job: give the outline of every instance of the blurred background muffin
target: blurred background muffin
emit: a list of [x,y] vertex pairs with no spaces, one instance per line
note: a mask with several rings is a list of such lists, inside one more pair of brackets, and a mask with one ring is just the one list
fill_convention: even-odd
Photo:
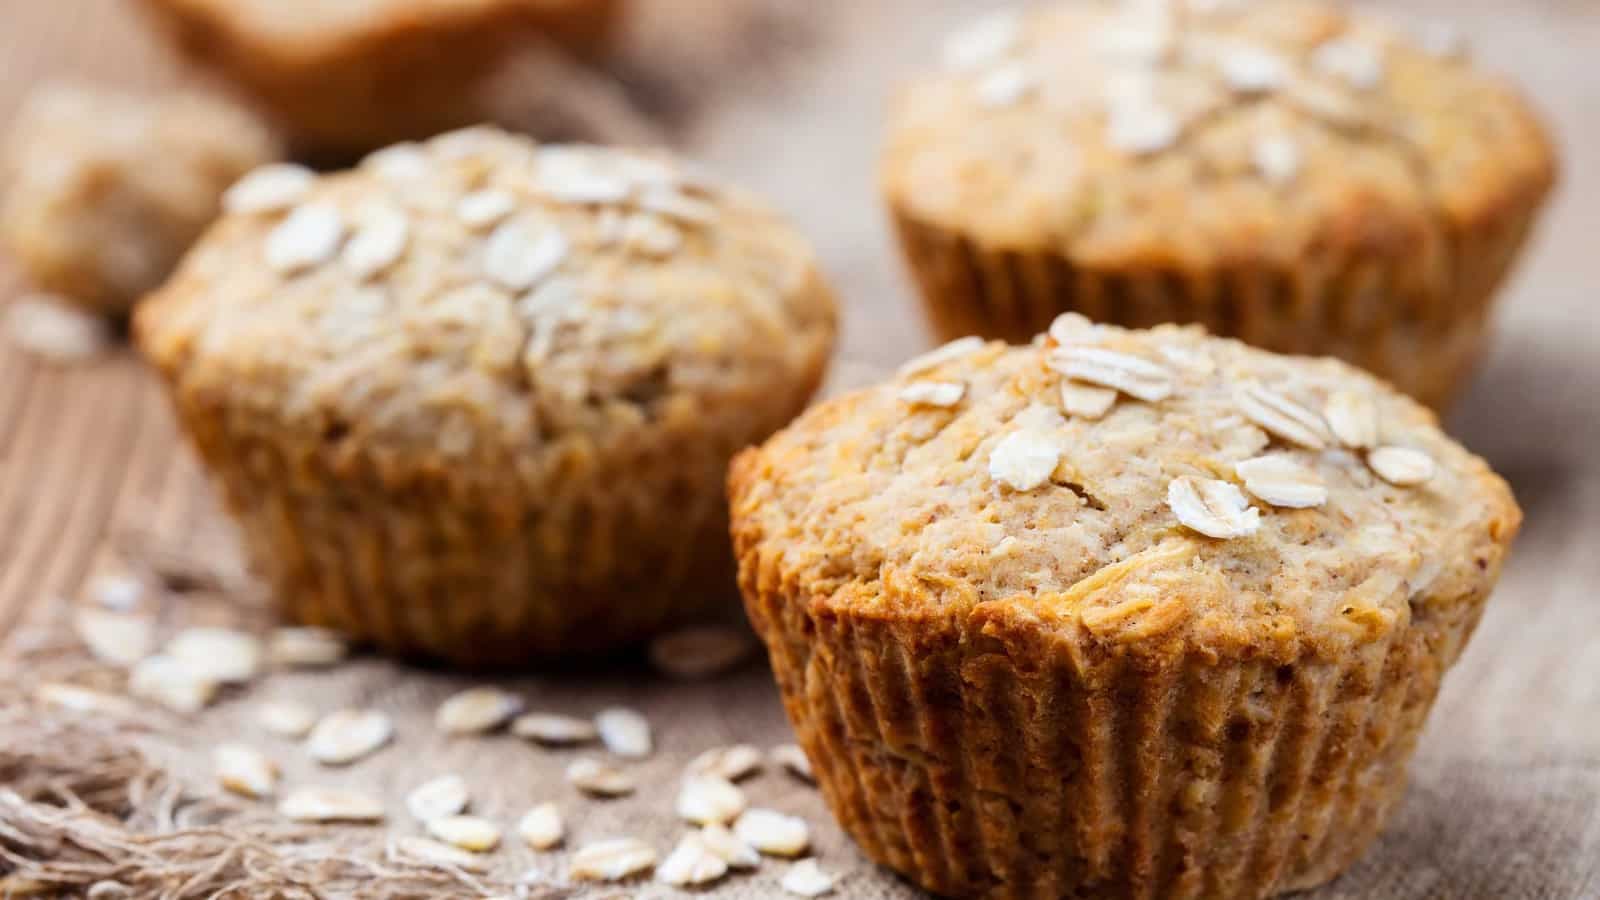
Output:
[[380,0],[351,4],[272,0],[141,0],[142,5],[188,57],[225,77],[258,104],[302,152],[347,157],[403,139],[419,138],[481,121],[488,116],[480,89],[496,75],[500,66],[532,45],[550,45],[582,55],[596,53],[610,33],[624,0]]
[[276,158],[281,151],[274,137],[249,115],[221,101],[190,93],[141,96],[113,89],[64,83],[42,86],[29,95],[0,147],[0,242],[36,287],[84,310],[112,315],[125,314],[142,294],[158,286],[205,227],[217,216],[223,191],[245,173]]
[[1195,2],[1176,4],[1081,3],[992,15],[949,37],[940,69],[908,85],[894,105],[879,174],[902,246],[937,328],[946,337],[972,333],[1024,341],[1065,310],[1128,326],[1190,321],[1277,351],[1337,355],[1377,373],[1431,406],[1442,407],[1460,387],[1482,351],[1493,295],[1515,258],[1555,177],[1555,159],[1544,129],[1513,88],[1472,68],[1458,37],[1440,27],[1409,35],[1377,19],[1303,2]]
[[374,641],[386,649],[478,665],[582,653],[622,645],[733,598],[723,478],[731,454],[780,427],[802,408],[822,377],[834,337],[835,308],[807,242],[757,202],[660,154],[534,143],[483,128],[380,151],[351,172],[315,179],[280,166],[248,177],[231,194],[231,210],[136,318],[140,345],[168,380],[180,420],[221,485],[249,549],[290,617]]
[[1178,325],[1133,332],[1068,315],[1030,347],[964,337],[904,366],[893,380],[819,405],[732,466],[730,498],[745,606],[768,648],[789,716],[832,811],[868,855],[942,897],[1260,898],[1325,883],[1361,855],[1399,804],[1413,750],[1444,677],[1476,627],[1522,518],[1506,482],[1441,432],[1431,412],[1339,360],[1280,356]]

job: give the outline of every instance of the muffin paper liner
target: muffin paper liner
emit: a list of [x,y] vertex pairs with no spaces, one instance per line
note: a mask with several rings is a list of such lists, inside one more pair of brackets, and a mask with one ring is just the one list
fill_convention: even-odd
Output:
[[737,605],[724,490],[727,458],[748,437],[722,431],[774,430],[801,408],[822,377],[819,368],[752,415],[700,422],[702,429],[671,432],[619,449],[582,449],[537,483],[512,476],[507,461],[397,459],[372,450],[353,437],[308,441],[273,430],[224,398],[175,389],[177,415],[225,497],[255,568],[268,580],[283,615],[298,622],[327,626],[396,654],[440,658],[465,666],[494,666],[604,651],[634,643],[683,620]]
[[937,333],[943,340],[973,334],[1023,343],[1045,330],[1057,315],[1073,310],[1099,322],[1142,328],[1166,322],[1203,324],[1209,331],[1278,352],[1337,356],[1377,374],[1433,408],[1442,410],[1465,384],[1482,351],[1490,324],[1490,302],[1524,244],[1540,206],[1541,192],[1501,219],[1455,233],[1443,251],[1302,260],[1292,269],[1263,260],[1211,271],[1153,268],[1114,271],[1077,265],[1065,254],[1049,249],[987,249],[957,231],[920,221],[900,210],[893,211],[898,240]]
[[1270,653],[1201,651],[1176,645],[1142,653],[1062,634],[1003,607],[942,614],[936,608],[915,612],[892,603],[821,602],[784,569],[781,552],[765,550],[735,523],[747,611],[766,643],[787,710],[831,810],[869,856],[939,895],[997,898],[1259,898],[1325,883],[1353,861],[1376,836],[1404,792],[1407,764],[1445,671],[1456,659],[1480,617],[1488,589],[1447,603],[1416,603],[1412,617],[1352,651],[1269,658]]

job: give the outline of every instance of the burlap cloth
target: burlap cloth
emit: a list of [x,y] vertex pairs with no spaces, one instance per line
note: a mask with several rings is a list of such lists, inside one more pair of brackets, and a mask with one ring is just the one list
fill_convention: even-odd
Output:
[[[642,709],[655,727],[657,751],[635,767],[644,787],[633,797],[604,801],[582,798],[561,776],[574,751],[547,751],[511,737],[447,738],[431,724],[439,700],[476,680],[362,657],[329,673],[273,674],[225,696],[192,720],[151,710],[130,720],[65,716],[34,704],[28,694],[40,680],[63,679],[120,690],[120,674],[89,663],[63,626],[65,602],[46,601],[0,647],[0,896],[51,887],[71,897],[271,897],[299,888],[325,896],[456,897],[518,890],[528,897],[618,897],[683,895],[645,881],[617,887],[571,887],[563,878],[570,849],[590,840],[631,834],[667,852],[683,829],[671,811],[679,776],[694,753],[738,740],[768,747],[791,738],[768,673],[759,662],[711,682],[688,684],[663,680],[636,658],[589,671],[493,679],[525,696],[530,708],[584,715],[617,703]],[[1412,787],[1382,839],[1350,872],[1310,897],[1331,898],[1571,898],[1600,896],[1600,619],[1593,598],[1600,571],[1593,534],[1600,501],[1598,337],[1593,324],[1592,218],[1562,202],[1506,304],[1505,324],[1484,378],[1464,400],[1451,429],[1509,477],[1528,514],[1528,526],[1474,642],[1446,683],[1413,766]],[[794,0],[778,40],[761,29],[732,32],[742,51],[721,74],[698,72],[686,84],[714,83],[714,101],[696,89],[671,91],[649,115],[666,138],[777,199],[816,240],[848,303],[841,380],[855,381],[925,344],[872,194],[872,156],[882,104],[895,75],[931,55],[938,32],[986,4],[911,0],[817,4]],[[1578,4],[1408,3],[1456,18],[1495,65],[1516,70],[1565,131],[1569,161],[1595,157],[1591,55],[1600,39],[1600,12]],[[565,850],[537,855],[509,838],[490,875],[479,879],[397,866],[385,857],[388,837],[418,832],[402,807],[404,792],[433,775],[453,771],[467,778],[477,812],[508,826],[535,801],[560,801],[571,832]],[[86,577],[89,559],[147,565],[168,555],[228,572],[229,535],[203,497],[193,465],[181,459],[174,470],[125,491],[150,503],[122,503],[102,527],[109,549],[55,564]],[[391,821],[384,827],[309,829],[286,826],[266,805],[219,796],[212,783],[208,750],[219,740],[243,738],[270,752],[284,767],[284,784],[358,785],[388,797]],[[349,769],[322,770],[290,743],[261,735],[249,719],[256,702],[297,697],[323,710],[349,705],[381,708],[398,721],[396,743]],[[842,878],[836,895],[867,900],[916,897],[917,892],[865,860],[833,825],[815,789],[771,767],[744,785],[752,802],[806,818],[822,865]],[[164,627],[194,620],[266,625],[260,594],[245,585],[197,585],[166,598]],[[720,898],[774,897],[786,863],[768,862],[755,874],[736,874],[703,894]],[[36,437],[12,444],[0,433],[0,466],[18,465],[66,450]],[[171,429],[156,401],[136,410],[143,431]],[[1572,165],[1567,198],[1584,195],[1590,167]],[[6,555],[7,521],[0,521],[0,567],[31,564]],[[651,15],[671,18],[676,0],[651,4]],[[692,21],[716,2],[677,6]],[[46,417],[57,404],[40,402],[28,414]],[[142,460],[161,442],[140,437]]]

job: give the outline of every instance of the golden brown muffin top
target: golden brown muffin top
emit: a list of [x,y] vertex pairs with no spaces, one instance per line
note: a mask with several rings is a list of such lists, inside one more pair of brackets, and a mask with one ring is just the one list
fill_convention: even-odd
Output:
[[735,538],[771,554],[817,608],[870,617],[991,616],[1135,648],[1177,637],[1211,650],[1349,646],[1394,635],[1423,606],[1450,607],[1491,585],[1521,515],[1508,488],[1487,466],[1440,432],[1432,413],[1368,375],[1338,361],[1275,355],[1186,326],[1137,331],[1095,325],[1070,313],[1030,347],[964,338],[909,363],[893,381],[822,404],[735,465],[732,491]]
[[177,384],[274,436],[333,432],[366,445],[465,457],[478,445],[514,450],[570,434],[604,434],[619,445],[663,422],[737,420],[773,389],[816,374],[831,345],[836,311],[807,242],[773,213],[740,191],[716,185],[663,154],[567,145],[541,145],[489,129],[472,129],[377,152],[352,171],[321,177],[293,166],[271,166],[244,178],[224,199],[230,212],[207,233],[167,285],[141,308],[137,324],[142,347]]
[[1268,0],[1091,1],[995,14],[949,37],[941,68],[903,90],[892,112],[881,175],[891,202],[911,218],[967,234],[987,248],[1060,250],[1075,260],[1102,265],[1218,265],[1261,258],[1298,259],[1323,247],[1418,248],[1440,231],[1474,226],[1548,188],[1555,164],[1545,133],[1521,98],[1506,83],[1472,68],[1458,37],[1437,26],[1410,36],[1375,18],[1349,15],[1321,3]]

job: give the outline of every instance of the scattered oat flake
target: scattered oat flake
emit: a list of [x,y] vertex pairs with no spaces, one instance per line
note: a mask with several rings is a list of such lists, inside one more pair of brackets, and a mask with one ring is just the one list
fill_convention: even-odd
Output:
[[348,656],[349,646],[341,635],[329,629],[312,626],[280,627],[269,636],[267,646],[267,658],[272,665],[283,668],[320,668],[338,664]]
[[1227,48],[1218,59],[1218,68],[1229,87],[1241,93],[1260,93],[1274,90],[1284,82],[1288,66],[1282,56],[1263,48],[1245,45]]
[[428,145],[442,159],[450,161],[458,161],[472,158],[491,150],[496,140],[496,131],[485,125],[474,125],[459,128],[436,136],[428,141]]
[[908,404],[947,408],[957,405],[965,394],[967,385],[963,382],[921,380],[912,382],[901,388],[898,395],[900,399]]
[[1330,437],[1325,423],[1320,415],[1289,399],[1280,393],[1258,384],[1249,384],[1235,392],[1235,403],[1250,421],[1275,436],[1310,449],[1324,449]]
[[537,187],[542,193],[559,202],[578,204],[605,204],[621,202],[629,196],[634,186],[629,180],[614,173],[602,170],[601,165],[588,151],[557,146],[541,148],[537,172]]
[[341,765],[351,763],[369,755],[386,745],[392,739],[394,731],[392,721],[386,714],[372,710],[344,709],[328,714],[313,728],[308,740],[308,752],[313,759],[327,765]]
[[1091,420],[1097,420],[1105,416],[1113,406],[1118,395],[1115,389],[1084,384],[1069,380],[1064,380],[1061,385],[1062,408],[1068,415]]
[[1270,184],[1283,185],[1293,181],[1301,169],[1301,153],[1298,145],[1293,139],[1283,135],[1268,135],[1256,139],[1252,145],[1252,163],[1256,171]]
[[699,825],[714,823],[726,824],[732,821],[746,809],[748,804],[742,791],[730,781],[720,776],[709,774],[694,774],[685,778],[676,801],[676,811],[681,818]]
[[1296,78],[1286,85],[1283,94],[1288,100],[1312,115],[1336,127],[1347,128],[1356,127],[1368,118],[1360,104],[1346,93],[1307,78]]
[[682,246],[682,236],[680,231],[669,223],[656,216],[647,214],[628,215],[623,224],[623,240],[630,247],[649,256],[666,257],[676,252]]
[[789,857],[800,856],[809,847],[809,829],[804,820],[769,809],[753,808],[743,813],[732,827],[737,836],[762,854]]
[[73,712],[108,715],[119,718],[136,716],[139,708],[122,697],[71,684],[55,682],[40,683],[33,694],[38,701],[57,708]]
[[815,776],[809,759],[797,744],[784,744],[774,747],[770,752],[772,760],[786,770],[806,781],[815,782]]
[[990,453],[988,468],[992,479],[1018,491],[1029,491],[1047,482],[1058,464],[1061,454],[1060,444],[1054,437],[1031,428],[1024,428],[1006,435]]
[[82,607],[75,612],[73,621],[78,636],[96,659],[117,666],[132,666],[150,654],[154,644],[154,625],[145,617],[90,607]]
[[316,723],[316,712],[310,707],[301,703],[290,701],[272,701],[261,704],[257,710],[256,720],[262,729],[273,735],[288,738],[301,738],[308,734]]
[[407,142],[387,147],[368,155],[362,162],[362,166],[372,168],[381,178],[395,182],[407,182],[427,177],[433,170],[433,165],[428,156],[417,144]]
[[685,627],[657,637],[650,644],[649,657],[656,670],[672,677],[685,680],[708,678],[734,669],[752,656],[756,647],[753,637],[745,630],[729,626],[712,624]]
[[1260,526],[1259,511],[1252,506],[1237,487],[1225,481],[1187,476],[1182,476],[1169,483],[1167,498],[1168,505],[1182,524],[1209,537],[1227,539],[1250,535]]
[[686,767],[691,774],[709,774],[718,776],[732,782],[741,780],[759,771],[762,764],[762,754],[758,748],[749,744],[737,744],[728,746],[711,748],[696,756]]
[[1216,370],[1216,363],[1206,353],[1183,346],[1171,344],[1160,344],[1157,349],[1161,356],[1168,362],[1182,370],[1199,375],[1212,375]]
[[488,852],[498,846],[501,839],[500,829],[489,821],[479,817],[463,815],[449,815],[424,820],[426,829],[431,836],[455,847],[477,853]]
[[1314,50],[1311,57],[1311,66],[1322,73],[1341,79],[1352,87],[1363,90],[1375,88],[1382,82],[1384,75],[1384,65],[1381,51],[1372,45],[1350,38],[1339,38],[1323,43]]
[[232,185],[222,196],[222,207],[228,213],[246,213],[273,212],[287,209],[297,203],[309,190],[316,176],[309,168],[289,163],[273,163],[258,168],[248,173]]
[[729,869],[728,863],[719,855],[710,849],[699,834],[691,833],[684,836],[673,850],[658,866],[655,873],[656,879],[663,883],[676,886],[696,886],[709,884],[725,876]]
[[264,653],[261,641],[253,635],[234,629],[218,627],[191,627],[181,631],[167,644],[166,653],[184,662],[194,671],[222,683],[242,683],[253,679],[260,671]]
[[279,773],[278,766],[263,753],[251,747],[235,743],[224,743],[215,748],[213,758],[218,780],[222,787],[232,792],[249,798],[258,799],[270,796],[275,790]]
[[6,324],[8,336],[17,348],[35,357],[52,363],[67,364],[90,360],[106,352],[110,344],[110,336],[105,323],[90,314],[73,309],[61,301],[35,295],[12,303],[6,313]]
[[1059,315],[1053,320],[1047,330],[1048,337],[1059,346],[1077,343],[1094,338],[1100,327],[1078,312],[1067,312]]
[[946,67],[957,70],[971,70],[993,63],[1008,54],[1017,45],[1022,33],[1022,24],[1019,16],[1013,12],[993,13],[956,31],[946,38],[942,51],[943,60]]
[[345,235],[345,225],[338,209],[328,203],[312,202],[298,207],[269,233],[265,246],[265,259],[270,268],[282,274],[293,274],[328,262],[336,255]]
[[914,358],[901,365],[897,371],[898,377],[908,377],[922,373],[944,364],[969,355],[983,349],[987,342],[979,336],[967,336],[949,342],[935,349]]
[[432,779],[414,788],[406,797],[406,806],[411,815],[419,821],[425,822],[461,814],[467,807],[469,800],[468,788],[464,779],[458,774],[450,773]]
[[606,881],[619,881],[649,870],[656,865],[657,855],[655,850],[640,840],[632,838],[618,838],[587,844],[573,854],[568,875],[575,880]]
[[1378,419],[1376,406],[1370,394],[1362,391],[1342,390],[1331,394],[1324,408],[1324,417],[1332,435],[1340,444],[1353,449],[1369,449],[1375,446],[1379,439]]
[[1165,22],[1158,19],[1130,15],[1126,21],[1114,21],[1102,27],[1094,36],[1095,51],[1111,61],[1141,66],[1156,65],[1170,54],[1175,44],[1175,35]]
[[516,208],[516,198],[508,192],[494,189],[486,189],[467,194],[458,201],[455,212],[458,219],[471,228],[485,228],[496,225],[512,213]]
[[499,728],[521,712],[524,703],[520,697],[497,687],[480,686],[457,693],[444,701],[437,710],[435,718],[436,728],[448,734],[470,734],[485,733]]
[[781,887],[788,893],[804,897],[818,897],[829,893],[834,889],[835,879],[823,870],[814,859],[805,859],[792,864],[781,880]]
[[688,196],[673,188],[665,187],[654,187],[641,192],[633,203],[637,208],[684,223],[702,226],[714,225],[718,219],[717,209],[713,204]]
[[292,821],[319,823],[342,822],[356,823],[381,821],[385,816],[382,802],[369,795],[354,791],[317,787],[296,789],[280,802],[279,813]]
[[90,602],[107,609],[119,612],[128,612],[138,607],[145,596],[145,585],[138,577],[122,573],[101,573],[91,579],[83,591],[83,597]]
[[1432,457],[1420,450],[1394,446],[1384,446],[1372,450],[1367,456],[1368,465],[1377,474],[1386,481],[1397,486],[1416,486],[1431,480],[1437,468]]
[[1143,102],[1114,105],[1110,111],[1107,128],[1107,141],[1112,148],[1125,153],[1141,156],[1153,154],[1172,148],[1182,131],[1182,126],[1178,118],[1152,101]]
[[345,247],[342,256],[343,263],[357,278],[365,280],[382,272],[400,260],[405,253],[410,236],[410,221],[403,211],[385,206],[379,206],[370,211]]
[[528,713],[517,718],[512,722],[511,731],[515,736],[551,745],[569,745],[589,742],[598,739],[598,731],[592,722],[574,717],[545,713]]
[[1046,361],[1049,367],[1070,378],[1109,388],[1143,401],[1157,402],[1171,396],[1174,389],[1171,373],[1162,365],[1133,355],[1099,347],[1076,345],[1066,345],[1052,352]]
[[646,718],[635,710],[619,707],[602,710],[595,718],[595,725],[600,738],[610,752],[625,758],[644,758],[652,752],[653,744],[650,726]]
[[699,834],[707,849],[723,859],[731,868],[742,869],[750,869],[757,868],[762,860],[760,854],[725,825],[718,823],[711,823],[702,828]]
[[1002,108],[1016,105],[1036,89],[1038,81],[1023,63],[1014,62],[1002,65],[983,75],[974,86],[975,97],[981,106],[989,108]]
[[515,291],[527,290],[552,273],[562,264],[570,249],[568,241],[560,231],[553,227],[545,228],[535,236],[523,222],[511,221],[502,224],[493,231],[484,246],[483,266],[486,276],[504,288]]
[[1309,508],[1321,506],[1327,501],[1328,493],[1325,483],[1316,472],[1285,455],[1274,454],[1247,459],[1235,464],[1235,472],[1243,480],[1246,490],[1260,499],[1276,507],[1289,508]]
[[519,820],[517,828],[518,835],[527,845],[536,850],[549,850],[561,844],[565,837],[565,825],[559,809],[555,803],[542,803],[532,808]]
[[437,840],[413,836],[405,836],[397,839],[393,845],[393,854],[396,860],[417,865],[446,869],[456,869],[469,872],[486,872],[489,864],[478,855]]
[[607,764],[591,758],[581,757],[570,763],[565,773],[568,782],[584,792],[601,797],[614,797],[632,793],[636,788],[636,781],[629,773],[615,766]]
[[132,668],[129,678],[129,692],[134,696],[157,703],[173,711],[189,714],[202,710],[213,700],[220,686],[218,681],[197,671],[185,661],[168,655],[154,655],[142,660]]

